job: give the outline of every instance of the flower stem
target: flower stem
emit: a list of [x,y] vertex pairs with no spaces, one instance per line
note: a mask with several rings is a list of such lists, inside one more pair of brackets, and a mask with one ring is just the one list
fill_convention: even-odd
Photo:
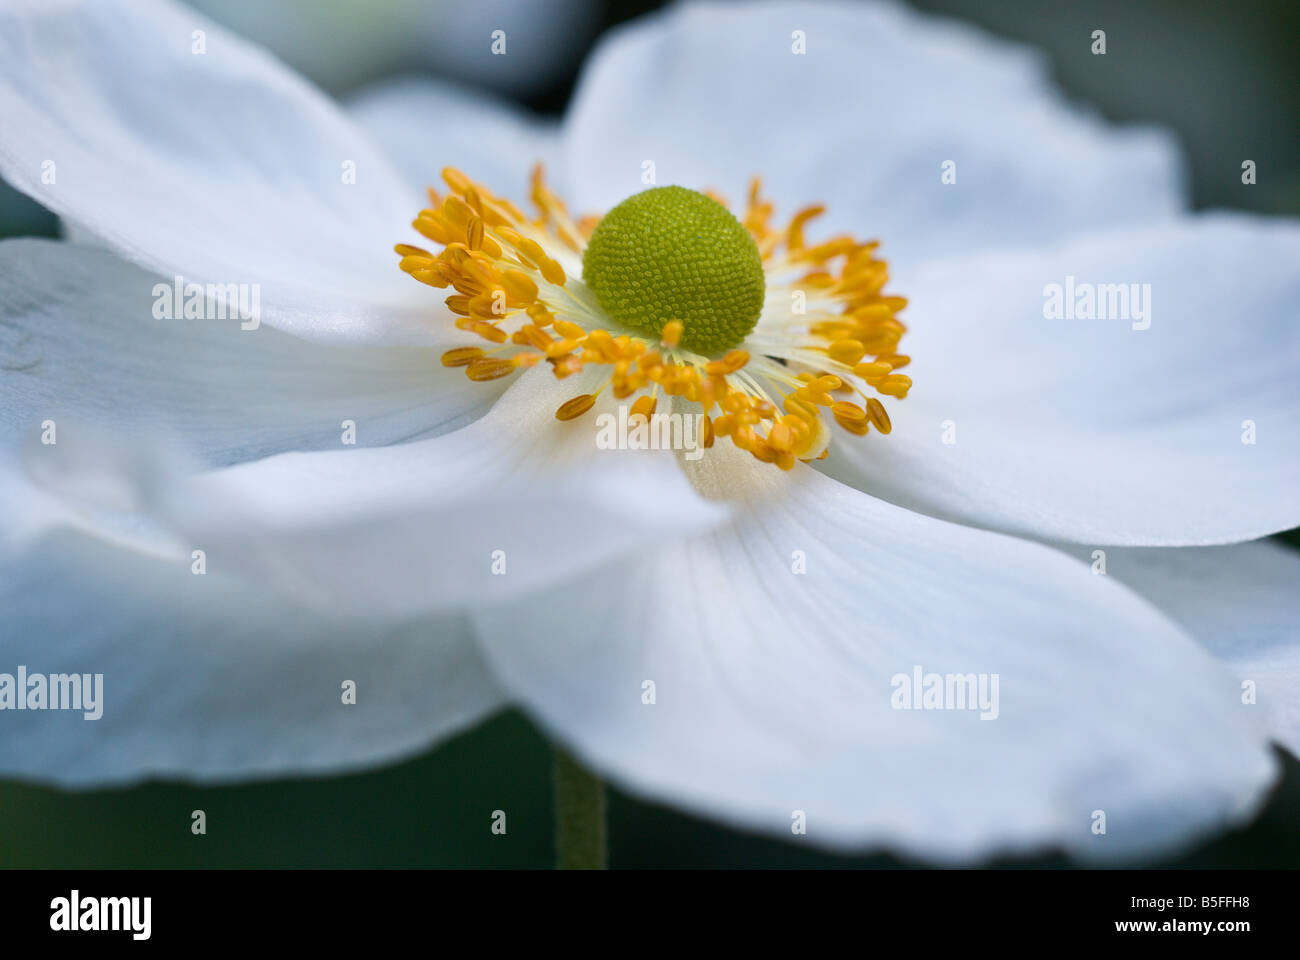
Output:
[[605,806],[605,789],[601,780],[585,768],[569,754],[557,747],[554,751],[554,810],[556,826],[556,865],[558,869],[605,869],[607,860]]

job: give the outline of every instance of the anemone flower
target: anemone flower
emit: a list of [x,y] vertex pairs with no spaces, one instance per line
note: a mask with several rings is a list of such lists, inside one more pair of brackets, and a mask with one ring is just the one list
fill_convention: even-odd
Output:
[[[0,173],[95,243],[12,240],[0,244],[1,399],[6,433],[3,668],[30,678],[10,683],[0,767],[4,775],[76,787],[176,776],[204,782],[335,771],[393,761],[517,704],[563,749],[576,807],[587,769],[628,791],[733,825],[831,849],[883,848],[948,862],[1055,847],[1082,858],[1149,855],[1251,816],[1278,774],[1271,742],[1298,746],[1295,555],[1257,539],[1300,524],[1297,371],[1300,232],[1294,223],[1235,214],[1187,214],[1176,146],[1157,130],[1116,130],[1061,100],[1034,53],[891,5],[685,5],[613,32],[596,48],[562,124],[543,123],[461,90],[409,81],[338,108],[256,48],[167,2],[41,0],[0,10]],[[103,675],[102,717],[36,708],[32,676]]]

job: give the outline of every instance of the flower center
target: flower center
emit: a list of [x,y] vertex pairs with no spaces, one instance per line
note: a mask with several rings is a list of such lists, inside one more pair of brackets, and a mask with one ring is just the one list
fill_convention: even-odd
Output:
[[679,321],[683,328],[681,347],[704,355],[717,355],[740,345],[753,330],[763,308],[765,289],[764,267],[754,238],[724,206],[706,195],[677,185],[650,189],[622,201],[601,219],[591,236],[583,257],[583,280],[594,293],[601,308],[619,324],[659,338],[668,322]]
[[893,430],[880,397],[906,398],[913,381],[899,371],[911,363],[897,348],[907,327],[896,317],[908,300],[883,292],[889,278],[887,264],[876,256],[879,243],[841,234],[809,246],[804,227],[824,211],[819,205],[801,209],[781,228],[755,178],[739,221],[720,197],[676,187],[650,189],[619,204],[603,218],[589,215],[574,220],[559,197],[547,186],[539,165],[531,178],[534,218],[451,167],[442,171],[450,195],[429,188],[429,204],[411,225],[442,249],[437,253],[405,243],[395,244],[401,270],[430,287],[455,290],[443,300],[457,328],[481,337],[484,346],[459,346],[442,355],[443,366],[462,368],[472,382],[491,381],[534,366],[546,366],[560,380],[592,367],[608,371],[601,386],[566,400],[553,413],[561,421],[576,420],[589,412],[606,389],[618,401],[630,401],[629,417],[655,418],[661,398],[669,409],[701,414],[700,445],[709,449],[718,437],[783,470],[827,455],[831,423],[856,437]]

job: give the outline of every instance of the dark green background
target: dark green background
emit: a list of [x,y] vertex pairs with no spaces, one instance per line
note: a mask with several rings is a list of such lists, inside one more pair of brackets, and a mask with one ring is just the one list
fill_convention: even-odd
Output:
[[[281,781],[217,789],[156,782],[131,789],[72,793],[0,781],[0,867],[290,866],[295,867],[545,867],[551,863],[550,748],[524,716],[509,713],[414,760],[373,772],[326,779]],[[1065,91],[1117,121],[1157,121],[1175,130],[1188,150],[1196,206],[1229,206],[1274,213],[1300,214],[1300,74],[1293,50],[1300,31],[1300,3],[1191,0],[1109,0],[1105,2],[972,2],[917,0],[918,7],[961,17],[1047,51]],[[902,862],[886,855],[838,859],[799,845],[743,835],[613,792],[610,799],[611,862],[616,867],[893,866]],[[1159,866],[1300,866],[1300,762],[1284,756],[1285,776],[1264,812],[1247,828],[1218,838]],[[0,235],[55,234],[54,218],[12,194],[0,194]],[[526,105],[546,113],[562,110],[571,89],[572,77],[550,89],[536,91]],[[606,26],[658,4],[608,4],[602,16]],[[1259,184],[1248,188],[1239,182],[1242,159],[1257,161]],[[1089,36],[1097,27],[1107,31],[1108,54],[1092,57]],[[492,836],[489,817],[498,808],[508,813],[508,834]],[[189,812],[206,810],[208,835],[192,837]],[[1014,862],[1064,866],[1060,857]],[[1294,530],[1284,539],[1300,547]]]

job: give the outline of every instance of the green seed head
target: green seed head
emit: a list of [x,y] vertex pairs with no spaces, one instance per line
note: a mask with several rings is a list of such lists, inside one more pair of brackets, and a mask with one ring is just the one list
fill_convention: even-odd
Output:
[[583,280],[594,292],[602,309],[620,324],[656,337],[668,322],[678,319],[685,328],[679,345],[698,354],[714,355],[738,346],[753,329],[761,311],[765,289],[764,272],[756,243],[747,230],[725,207],[701,193],[677,186],[656,187],[628,198],[608,212],[594,230],[583,258]]

